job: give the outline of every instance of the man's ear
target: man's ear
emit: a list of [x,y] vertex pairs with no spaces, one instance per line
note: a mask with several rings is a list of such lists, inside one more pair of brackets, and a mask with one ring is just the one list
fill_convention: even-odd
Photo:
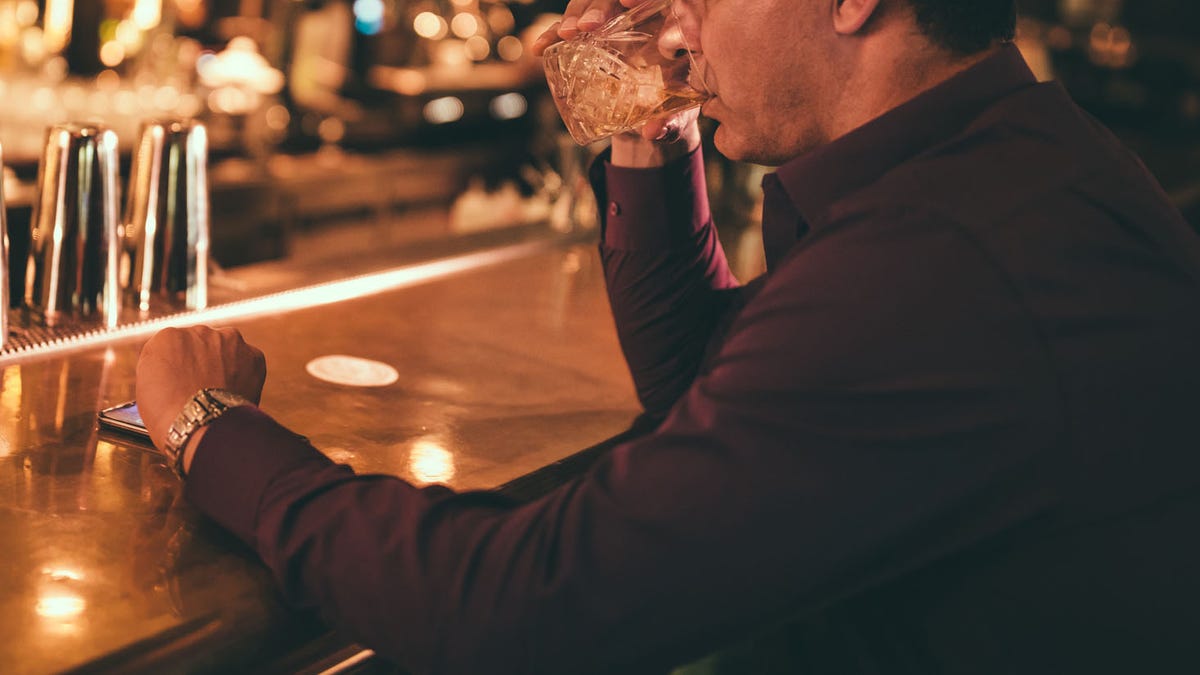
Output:
[[835,0],[833,10],[833,23],[836,33],[843,35],[849,35],[859,32],[871,17],[878,9],[881,0]]

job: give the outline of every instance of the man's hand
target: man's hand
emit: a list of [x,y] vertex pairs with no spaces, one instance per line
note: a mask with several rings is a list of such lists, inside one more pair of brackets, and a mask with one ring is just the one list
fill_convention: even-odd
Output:
[[553,24],[540,36],[536,39],[532,47],[534,55],[541,56],[546,48],[558,41],[572,38],[580,32],[596,30],[613,17],[626,9],[642,4],[645,0],[596,0],[570,0],[560,21]]
[[638,131],[613,136],[611,161],[614,166],[640,168],[661,166],[698,148],[702,142],[698,123],[699,108],[692,108],[667,117],[651,120]]
[[[701,137],[698,125],[699,109],[691,109],[677,114],[651,121],[635,132],[614,136],[612,140],[612,163],[617,166],[640,168],[661,166],[696,149],[700,145]],[[641,4],[647,0],[570,0],[561,20],[553,24],[535,40],[532,48],[535,55],[541,56],[547,47],[559,41],[569,39],[584,31],[596,30],[618,13]]]
[[152,337],[142,349],[136,371],[136,397],[140,413],[155,447],[162,448],[170,426],[190,398],[201,389],[213,387],[225,389],[257,403],[260,399],[266,373],[265,358],[261,351],[245,342],[239,332],[232,328],[215,329],[200,326],[181,329],[167,328]]

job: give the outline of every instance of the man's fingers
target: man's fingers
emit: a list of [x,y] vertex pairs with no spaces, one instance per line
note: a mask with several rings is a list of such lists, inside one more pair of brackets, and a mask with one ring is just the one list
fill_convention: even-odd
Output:
[[147,341],[143,348],[151,348],[157,344],[180,340],[183,332],[180,328],[172,327],[167,327],[158,332]]
[[607,3],[599,3],[608,6],[604,7],[594,4],[584,11],[579,18],[578,25],[579,29],[584,30],[593,30],[600,27],[611,15],[612,6]]
[[562,20],[559,23],[558,34],[561,39],[568,39],[578,33],[577,23],[579,18],[587,7],[591,4],[592,0],[571,0],[563,12]]
[[614,0],[571,0],[564,12],[558,31],[559,36],[564,39],[570,39],[580,32],[594,30],[600,27],[621,10],[621,6]]
[[532,46],[534,56],[541,56],[545,49],[556,42],[560,41],[559,32],[559,28],[562,22],[555,22],[540,35],[537,37]]

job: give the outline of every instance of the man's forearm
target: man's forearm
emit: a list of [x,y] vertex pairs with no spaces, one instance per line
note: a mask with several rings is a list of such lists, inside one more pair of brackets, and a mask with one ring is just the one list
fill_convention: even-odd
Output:
[[[738,285],[729,270],[709,213],[702,157],[699,148],[662,167],[624,167],[615,161],[619,145],[630,151],[647,150],[642,139],[614,139],[613,158],[596,166],[592,173],[593,187],[604,206],[604,239],[601,251],[609,297],[622,346],[641,401],[649,413],[662,414],[691,383],[717,321],[730,295],[723,291]],[[682,142],[657,155],[662,158],[687,146]]]

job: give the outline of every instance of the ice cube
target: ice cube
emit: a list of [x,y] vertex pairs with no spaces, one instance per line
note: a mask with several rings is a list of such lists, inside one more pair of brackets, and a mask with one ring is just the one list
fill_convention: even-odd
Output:
[[662,102],[664,86],[661,68],[656,65],[636,71],[633,75],[633,80],[636,84],[636,89],[634,93],[634,99],[638,106],[649,109],[655,108]]

